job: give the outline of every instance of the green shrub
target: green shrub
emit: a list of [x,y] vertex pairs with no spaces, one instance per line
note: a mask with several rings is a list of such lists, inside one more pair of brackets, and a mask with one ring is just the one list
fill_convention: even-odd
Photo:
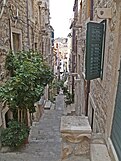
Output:
[[5,84],[0,87],[0,101],[3,102],[5,101],[9,107],[9,109],[13,111],[17,111],[19,109],[29,109],[29,110],[32,114],[35,110],[34,107],[34,103],[38,101],[43,94],[46,85],[53,80],[53,73],[51,69],[44,61],[40,53],[31,51],[22,51],[20,52],[15,54],[11,52],[7,55],[6,59],[6,63],[5,65],[10,74],[10,78],[5,82]]
[[2,146],[8,146],[12,148],[14,147],[18,147],[23,144],[26,138],[28,138],[29,133],[29,129],[25,124],[17,122],[17,121],[12,120],[12,122],[11,120],[8,124],[8,128],[2,130],[1,137]]

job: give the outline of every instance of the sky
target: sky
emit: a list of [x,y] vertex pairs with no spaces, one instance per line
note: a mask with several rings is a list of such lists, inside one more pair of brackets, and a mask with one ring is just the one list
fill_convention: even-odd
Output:
[[54,29],[55,33],[55,38],[60,37],[65,37],[65,39],[70,31],[69,29],[71,22],[70,24],[70,20],[73,16],[73,10],[74,0],[50,0],[50,15],[51,19],[50,20],[51,24]]

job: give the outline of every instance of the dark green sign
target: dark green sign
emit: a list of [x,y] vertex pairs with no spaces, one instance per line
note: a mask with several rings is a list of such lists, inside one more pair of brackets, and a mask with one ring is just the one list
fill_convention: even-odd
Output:
[[86,69],[85,74],[86,80],[90,80],[98,78],[100,78],[101,74],[102,62],[102,57],[103,45],[104,29],[104,24],[102,23],[98,23],[90,22],[87,24],[87,28],[86,43],[86,54],[85,65]]

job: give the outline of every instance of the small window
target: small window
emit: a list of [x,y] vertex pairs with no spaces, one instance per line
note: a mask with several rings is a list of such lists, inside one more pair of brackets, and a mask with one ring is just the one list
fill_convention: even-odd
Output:
[[19,49],[21,48],[20,45],[20,34],[16,33],[12,33],[13,41],[13,50],[15,53],[21,50]]
[[21,50],[22,50],[22,34],[21,30],[13,27],[11,27],[11,43],[12,51],[16,52],[15,53]]

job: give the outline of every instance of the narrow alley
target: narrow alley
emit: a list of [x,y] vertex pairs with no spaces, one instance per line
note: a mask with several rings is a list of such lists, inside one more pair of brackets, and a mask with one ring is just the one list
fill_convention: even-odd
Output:
[[121,0],[30,0],[0,0],[0,161],[121,161]]

